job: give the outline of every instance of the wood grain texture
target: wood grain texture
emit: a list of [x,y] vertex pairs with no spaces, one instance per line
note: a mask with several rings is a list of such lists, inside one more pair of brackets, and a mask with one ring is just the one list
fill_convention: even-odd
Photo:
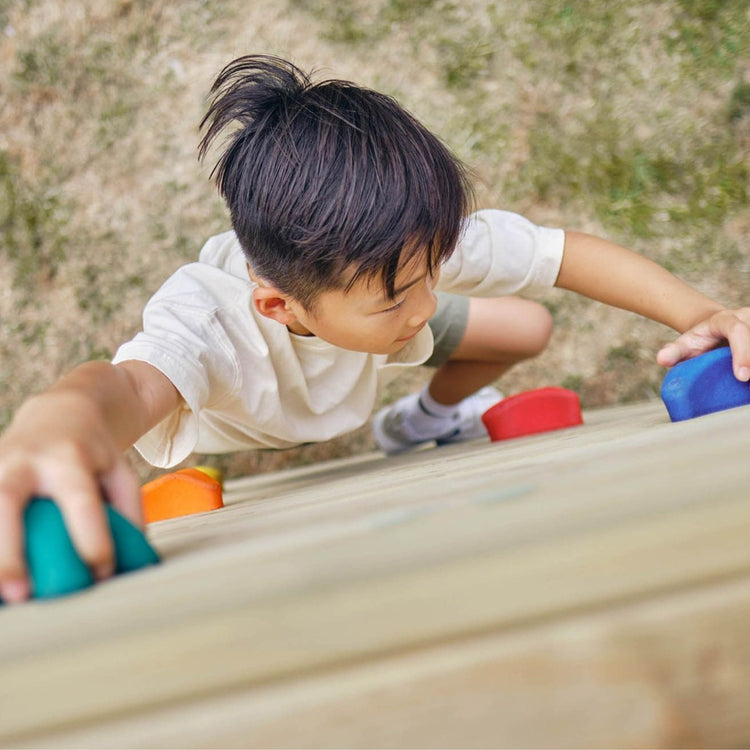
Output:
[[743,744],[750,740],[750,635],[745,625],[750,611],[750,501],[749,494],[750,410],[743,408],[671,425],[660,403],[589,412],[584,427],[496,444],[480,442],[390,458],[372,455],[228,483],[225,509],[152,525],[148,535],[166,558],[163,566],[112,581],[62,601],[32,603],[0,612],[0,742],[4,746],[87,747],[253,747],[642,746]]

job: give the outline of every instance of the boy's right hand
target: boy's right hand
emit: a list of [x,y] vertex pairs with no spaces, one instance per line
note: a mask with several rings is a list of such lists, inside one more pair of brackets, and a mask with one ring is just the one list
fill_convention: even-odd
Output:
[[114,568],[114,549],[102,501],[106,499],[133,521],[143,525],[138,481],[109,431],[96,403],[79,391],[64,390],[50,391],[30,399],[21,406],[8,430],[0,438],[0,598],[9,603],[24,601],[31,593],[25,563],[23,517],[24,509],[33,496],[40,495],[52,497],[60,508],[73,543],[82,559],[88,564],[97,580],[112,575]]

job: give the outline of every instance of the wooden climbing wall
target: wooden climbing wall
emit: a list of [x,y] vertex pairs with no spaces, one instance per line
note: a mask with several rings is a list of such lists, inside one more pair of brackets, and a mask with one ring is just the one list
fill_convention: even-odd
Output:
[[0,610],[0,747],[590,747],[739,746],[750,740],[750,407],[671,425],[660,402],[587,413],[583,427],[495,444],[483,441],[389,458],[371,455],[228,483],[225,509],[151,525],[149,535],[166,560],[160,567],[122,577],[75,596]]

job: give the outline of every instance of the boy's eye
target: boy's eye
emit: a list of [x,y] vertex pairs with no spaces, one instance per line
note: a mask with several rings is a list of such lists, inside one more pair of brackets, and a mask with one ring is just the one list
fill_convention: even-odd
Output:
[[393,305],[383,310],[383,312],[391,312],[397,310],[404,304],[404,299]]

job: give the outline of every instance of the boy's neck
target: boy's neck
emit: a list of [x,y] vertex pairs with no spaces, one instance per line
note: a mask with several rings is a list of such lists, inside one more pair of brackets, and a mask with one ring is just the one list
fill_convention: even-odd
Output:
[[297,321],[297,322],[291,324],[286,326],[287,330],[295,335],[309,337],[314,337],[315,335]]

